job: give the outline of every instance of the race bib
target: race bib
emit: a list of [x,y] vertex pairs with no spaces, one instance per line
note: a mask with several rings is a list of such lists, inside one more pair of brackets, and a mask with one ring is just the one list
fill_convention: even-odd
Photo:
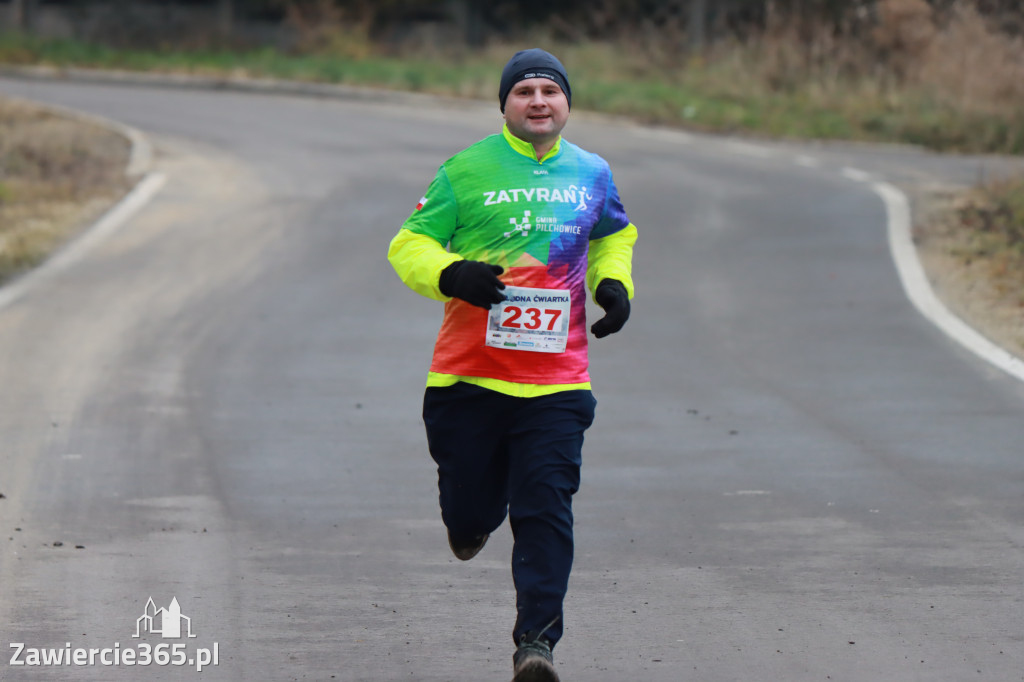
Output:
[[489,313],[485,340],[487,346],[511,350],[553,353],[561,353],[565,351],[568,339],[571,297],[569,290],[507,286],[504,290],[507,300],[491,306]]

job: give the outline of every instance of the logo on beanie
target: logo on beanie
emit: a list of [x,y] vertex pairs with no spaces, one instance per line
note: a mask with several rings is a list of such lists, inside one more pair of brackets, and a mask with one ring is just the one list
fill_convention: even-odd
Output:
[[532,78],[545,78],[557,82],[558,78],[555,74],[548,72],[531,72],[523,74],[522,79],[524,80]]

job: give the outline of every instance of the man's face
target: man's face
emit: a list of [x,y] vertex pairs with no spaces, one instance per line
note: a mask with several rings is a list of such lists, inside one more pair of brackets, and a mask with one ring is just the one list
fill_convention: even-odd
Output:
[[518,138],[536,145],[552,143],[560,134],[567,121],[569,113],[569,106],[567,98],[557,83],[547,78],[531,78],[520,81],[513,86],[505,102],[505,120],[510,132]]

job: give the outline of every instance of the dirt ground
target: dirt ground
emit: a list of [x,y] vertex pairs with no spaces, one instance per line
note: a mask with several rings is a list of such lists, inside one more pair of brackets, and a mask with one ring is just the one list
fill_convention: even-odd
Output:
[[971,192],[949,189],[932,191],[914,201],[914,239],[922,265],[938,298],[955,314],[991,341],[1019,357],[1024,357],[1024,285],[1019,264],[990,241],[981,241],[977,233],[966,227],[960,217],[962,210],[976,200]]
[[125,174],[131,147],[124,137],[98,125],[60,115],[24,102],[0,98],[0,283],[34,266],[95,219],[128,190],[130,184]]

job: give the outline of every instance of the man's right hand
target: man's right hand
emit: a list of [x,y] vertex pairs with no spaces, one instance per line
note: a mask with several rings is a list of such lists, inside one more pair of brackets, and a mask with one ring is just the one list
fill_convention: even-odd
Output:
[[502,267],[478,261],[459,260],[446,267],[440,274],[439,287],[442,294],[461,299],[475,306],[488,309],[494,304],[505,300],[506,296],[500,291],[506,287],[497,277],[505,271]]

